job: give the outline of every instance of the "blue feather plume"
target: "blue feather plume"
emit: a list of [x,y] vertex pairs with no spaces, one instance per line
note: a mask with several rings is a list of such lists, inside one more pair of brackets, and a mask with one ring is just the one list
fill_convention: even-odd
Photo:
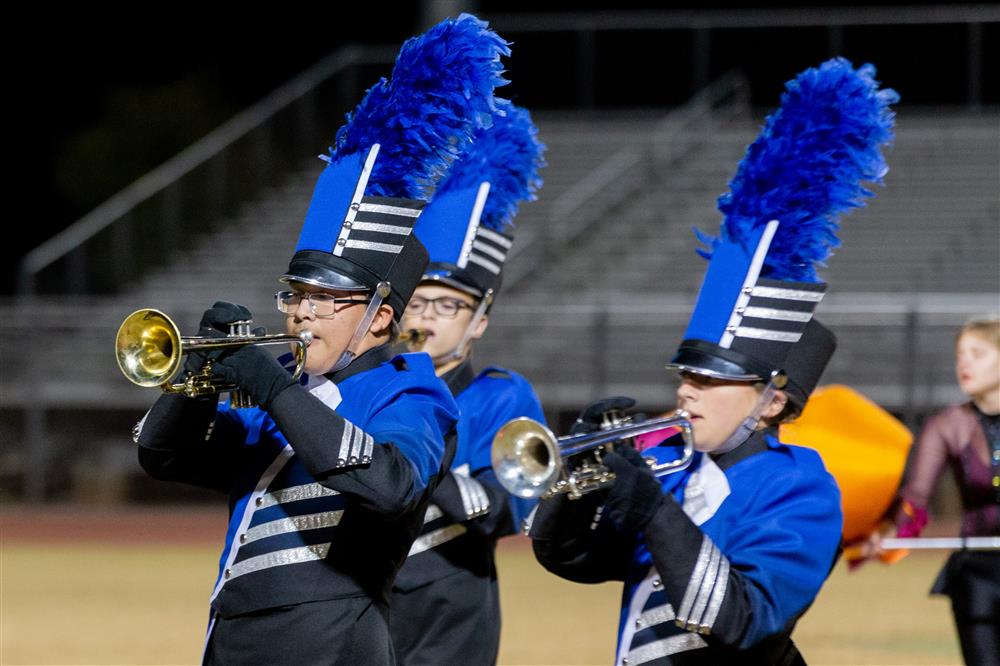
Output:
[[497,107],[491,127],[478,130],[472,144],[450,168],[438,186],[435,194],[478,186],[481,182],[490,181],[490,190],[480,220],[483,226],[498,231],[512,227],[520,202],[536,200],[536,191],[543,185],[538,171],[546,165],[543,156],[545,145],[538,141],[537,130],[527,110],[516,106],[508,100],[496,99]]
[[333,159],[366,150],[376,142],[382,146],[369,182],[368,193],[379,196],[426,199],[449,165],[471,141],[475,130],[490,125],[495,107],[493,88],[506,84],[500,58],[510,54],[508,43],[488,28],[488,24],[469,14],[462,14],[458,18],[445,20],[423,34],[407,40],[399,51],[390,80],[382,79],[370,89],[339,130],[330,151]]
[[[864,198],[874,195],[862,185],[863,180],[881,184],[888,168],[880,149],[892,143],[894,114],[888,106],[898,102],[899,96],[893,89],[878,89],[874,66],[867,63],[856,70],[845,58],[835,58],[807,70],[786,84],[779,109],[768,118],[759,137],[750,145],[730,184],[730,192],[718,198],[718,209],[725,215],[719,240],[698,233],[699,240],[715,247],[721,240],[743,242],[771,220],[777,219],[780,223],[760,276],[773,279],[812,282],[820,281],[816,272],[838,244],[839,216],[864,204]],[[701,256],[709,257],[711,253],[699,249]]]

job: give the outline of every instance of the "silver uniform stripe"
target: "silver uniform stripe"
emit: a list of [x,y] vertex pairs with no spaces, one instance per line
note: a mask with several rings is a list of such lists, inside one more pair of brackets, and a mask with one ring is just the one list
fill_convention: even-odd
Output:
[[730,566],[727,558],[723,557],[722,559],[716,584],[712,592],[711,598],[704,616],[702,620],[702,626],[705,627],[706,632],[711,630],[717,617],[724,599],[728,584],[728,578]]
[[684,622],[686,629],[706,633],[708,628],[701,619],[704,614],[719,574],[720,564],[723,558],[719,549],[712,544],[707,570],[699,588],[696,600],[691,611],[687,617],[679,617],[678,621]]
[[442,544],[455,538],[463,534],[467,531],[465,526],[460,524],[453,524],[428,533],[417,538],[411,548],[408,555],[413,556]]
[[441,517],[443,514],[442,510],[435,504],[429,504],[426,511],[423,522],[426,524],[431,522],[436,519]]
[[[138,444],[144,424],[151,410],[150,410],[134,425],[132,432],[132,438],[134,443]],[[214,420],[212,423],[214,424]]]
[[677,613],[679,619],[685,621],[689,617],[710,561],[712,552],[714,546],[711,541],[707,536],[703,536],[701,547],[692,574],[687,586],[684,597]]
[[812,312],[803,312],[750,306],[746,308],[744,312],[744,317],[757,318],[808,323],[812,317]]
[[[254,490],[249,496],[235,534],[243,534],[248,528],[256,508],[256,500],[264,496],[267,488],[276,476],[294,455],[292,447],[286,444],[265,471],[259,480]],[[229,547],[229,551],[222,568],[223,573],[231,569],[239,551],[239,541],[235,538]],[[220,575],[210,598],[213,602],[228,579],[226,575]]]
[[636,622],[636,629],[641,630],[673,620],[677,617],[672,606],[670,603],[646,610],[642,613]]
[[480,227],[478,231],[478,235],[483,238],[485,238],[496,244],[508,249],[512,248],[512,241],[500,234],[486,228]]
[[463,505],[467,518],[471,518],[483,515],[488,512],[489,506],[489,498],[485,491],[479,482],[470,478],[456,473],[454,476],[462,497]]
[[473,253],[469,257],[468,261],[482,266],[494,274],[499,274],[501,270],[501,267],[490,261]]
[[353,230],[368,231],[401,235],[405,236],[410,234],[412,228],[386,224],[356,221],[352,224]]
[[776,331],[765,329],[749,327],[738,327],[735,333],[735,337],[749,338],[792,343],[798,342],[801,337],[801,332]]
[[256,505],[257,510],[281,504],[309,499],[338,495],[338,491],[327,488],[318,483],[311,483],[287,488],[263,495],[260,499],[260,503]]
[[734,339],[733,331],[738,327],[742,319],[741,311],[748,305],[753,287],[756,283],[760,273],[770,245],[779,225],[778,220],[772,220],[767,223],[755,250],[743,282],[741,289],[727,323],[726,328],[719,341],[719,346],[726,349],[730,348]]
[[471,251],[473,241],[477,235],[479,228],[481,217],[490,188],[490,182],[481,183],[477,192],[477,196],[467,224],[466,232],[457,262],[458,267],[462,269],[466,267]]
[[501,262],[502,262],[507,258],[505,253],[486,243],[479,241],[475,241],[473,244],[473,249],[485,254]]
[[397,254],[402,250],[403,245],[396,245],[366,241],[347,239],[345,246],[349,248],[353,248]]
[[[382,204],[366,203],[362,202],[359,207],[359,212],[369,212],[393,215],[397,216],[417,218],[420,214],[421,210]],[[408,234],[410,230],[408,227],[404,233]],[[354,224],[355,228],[361,228],[358,224]]]
[[705,640],[697,634],[689,633],[684,633],[648,643],[629,652],[627,660],[629,666],[634,666],[652,661],[662,657],[708,646]]
[[324,512],[285,518],[272,521],[258,525],[249,529],[241,540],[243,544],[276,535],[324,528],[338,525],[344,510],[336,510]]
[[[381,145],[376,143],[370,148],[352,198],[352,202],[347,211],[345,222],[353,223],[362,203],[363,196],[372,172]],[[338,238],[333,247],[333,254],[341,257],[350,234],[351,225],[342,224]]]
[[325,559],[329,551],[331,543],[324,543],[276,551],[247,559],[232,566],[228,580],[232,579],[245,574],[275,567]]
[[821,301],[824,295],[823,291],[798,290],[767,286],[754,286],[751,295],[753,296],[798,301],[815,302]]
[[350,454],[351,444],[355,428],[354,424],[349,421],[345,420],[343,433],[338,455],[338,464],[346,464]]

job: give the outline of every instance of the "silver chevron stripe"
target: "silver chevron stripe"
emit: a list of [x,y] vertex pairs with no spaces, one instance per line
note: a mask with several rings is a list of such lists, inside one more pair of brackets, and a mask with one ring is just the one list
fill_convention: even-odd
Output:
[[275,567],[325,559],[329,551],[331,544],[325,543],[282,550],[273,552],[250,558],[241,562],[234,564],[228,572],[227,581],[242,575]]
[[636,621],[636,630],[640,630],[674,620],[676,616],[673,606],[669,603],[643,611],[640,616]]
[[703,624],[702,619],[706,609],[713,590],[718,579],[720,564],[723,559],[721,552],[713,544],[707,569],[692,609],[688,617],[684,618],[678,618],[686,623],[686,628],[706,634],[709,628]]
[[728,584],[728,580],[730,565],[727,558],[723,557],[721,563],[717,582],[712,592],[711,598],[701,624],[705,633],[709,632],[713,627],[724,600]]
[[743,313],[744,317],[808,323],[812,317],[813,313],[752,306],[748,306]]
[[346,419],[338,454],[337,466],[342,467],[351,465],[366,464],[370,462],[374,446],[374,441],[372,437]]
[[403,245],[396,245],[367,241],[348,239],[346,242],[345,247],[397,254],[402,250]]
[[723,602],[728,581],[729,563],[727,559],[709,538],[705,535],[695,568],[696,572],[703,567],[704,576],[692,576],[684,597],[685,605],[690,599],[692,603],[690,608],[683,604],[677,618],[677,624],[685,629],[706,634],[710,632]]
[[241,543],[245,544],[275,535],[325,528],[338,525],[343,514],[343,510],[337,510],[284,518],[260,524],[248,530],[245,534],[245,538],[241,537]]
[[715,547],[707,536],[703,536],[703,540],[699,552],[692,574],[690,578],[681,604],[677,611],[678,619],[685,622],[690,615],[693,606],[710,561],[712,548]]
[[482,486],[478,481],[460,474],[453,474],[462,497],[463,505],[467,518],[472,518],[486,514],[489,509],[489,498]]
[[819,291],[799,290],[757,285],[752,288],[751,296],[753,296],[798,301],[817,302],[821,301],[824,296],[824,291]]
[[429,504],[426,511],[423,522],[425,524],[429,523],[443,516],[443,512],[437,505],[433,504]]
[[697,634],[685,633],[654,641],[629,652],[626,659],[628,666],[634,666],[646,663],[662,657],[708,646],[705,640]]
[[354,424],[349,421],[345,420],[344,425],[341,442],[338,454],[338,466],[345,465],[350,455],[351,445],[353,438],[355,428]]
[[401,235],[409,235],[411,231],[410,227],[405,227],[380,223],[364,222],[355,221],[351,224],[354,230],[377,232]]
[[506,253],[502,252],[489,244],[479,241],[475,241],[473,244],[473,249],[485,254],[501,262],[503,262],[506,258]]
[[759,339],[783,342],[795,343],[800,339],[802,334],[799,332],[775,331],[766,329],[740,326],[734,334],[737,337]]
[[477,235],[505,248],[510,249],[512,246],[512,241],[504,236],[484,227],[480,227],[477,231]]
[[255,506],[258,510],[272,506],[309,499],[338,495],[339,492],[325,487],[318,483],[311,483],[302,485],[291,487],[265,494],[260,498],[260,502]]
[[411,548],[408,555],[411,556],[418,554],[447,542],[463,534],[467,531],[465,526],[460,524],[453,524],[425,534],[416,539]]
[[[358,208],[359,212],[368,212],[386,214],[407,217],[417,218],[420,214],[422,210],[381,204],[367,203],[361,202]],[[354,228],[360,228],[357,224]],[[409,234],[409,228],[405,233]]]
[[501,267],[494,263],[478,255],[472,254],[467,261],[478,264],[495,274],[499,274],[501,270]]

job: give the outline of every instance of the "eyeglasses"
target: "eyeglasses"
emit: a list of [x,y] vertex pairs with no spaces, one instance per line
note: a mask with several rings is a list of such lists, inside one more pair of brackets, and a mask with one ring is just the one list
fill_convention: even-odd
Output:
[[436,314],[444,318],[454,318],[461,309],[474,309],[471,305],[453,297],[441,297],[429,299],[418,296],[413,296],[405,307],[405,315],[419,315],[423,314],[429,304],[433,304],[433,308]]
[[298,308],[302,300],[308,301],[311,313],[317,317],[333,317],[338,310],[336,306],[340,304],[359,304],[369,303],[368,299],[338,298],[324,292],[300,293],[289,291],[280,291],[275,294],[276,308],[284,314],[293,314]]

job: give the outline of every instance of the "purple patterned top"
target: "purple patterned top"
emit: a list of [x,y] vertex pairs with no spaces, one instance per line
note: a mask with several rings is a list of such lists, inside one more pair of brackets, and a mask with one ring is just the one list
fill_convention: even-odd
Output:
[[996,441],[998,433],[997,423],[1000,417],[983,415],[971,402],[950,407],[932,416],[925,424],[917,441],[909,473],[900,493],[905,506],[909,502],[911,510],[902,510],[897,514],[897,527],[910,533],[919,532],[921,525],[914,525],[914,515],[924,514],[931,496],[946,465],[950,466],[959,488],[963,507],[962,536],[1000,536],[1000,489],[996,482],[1000,467],[1000,441]]

